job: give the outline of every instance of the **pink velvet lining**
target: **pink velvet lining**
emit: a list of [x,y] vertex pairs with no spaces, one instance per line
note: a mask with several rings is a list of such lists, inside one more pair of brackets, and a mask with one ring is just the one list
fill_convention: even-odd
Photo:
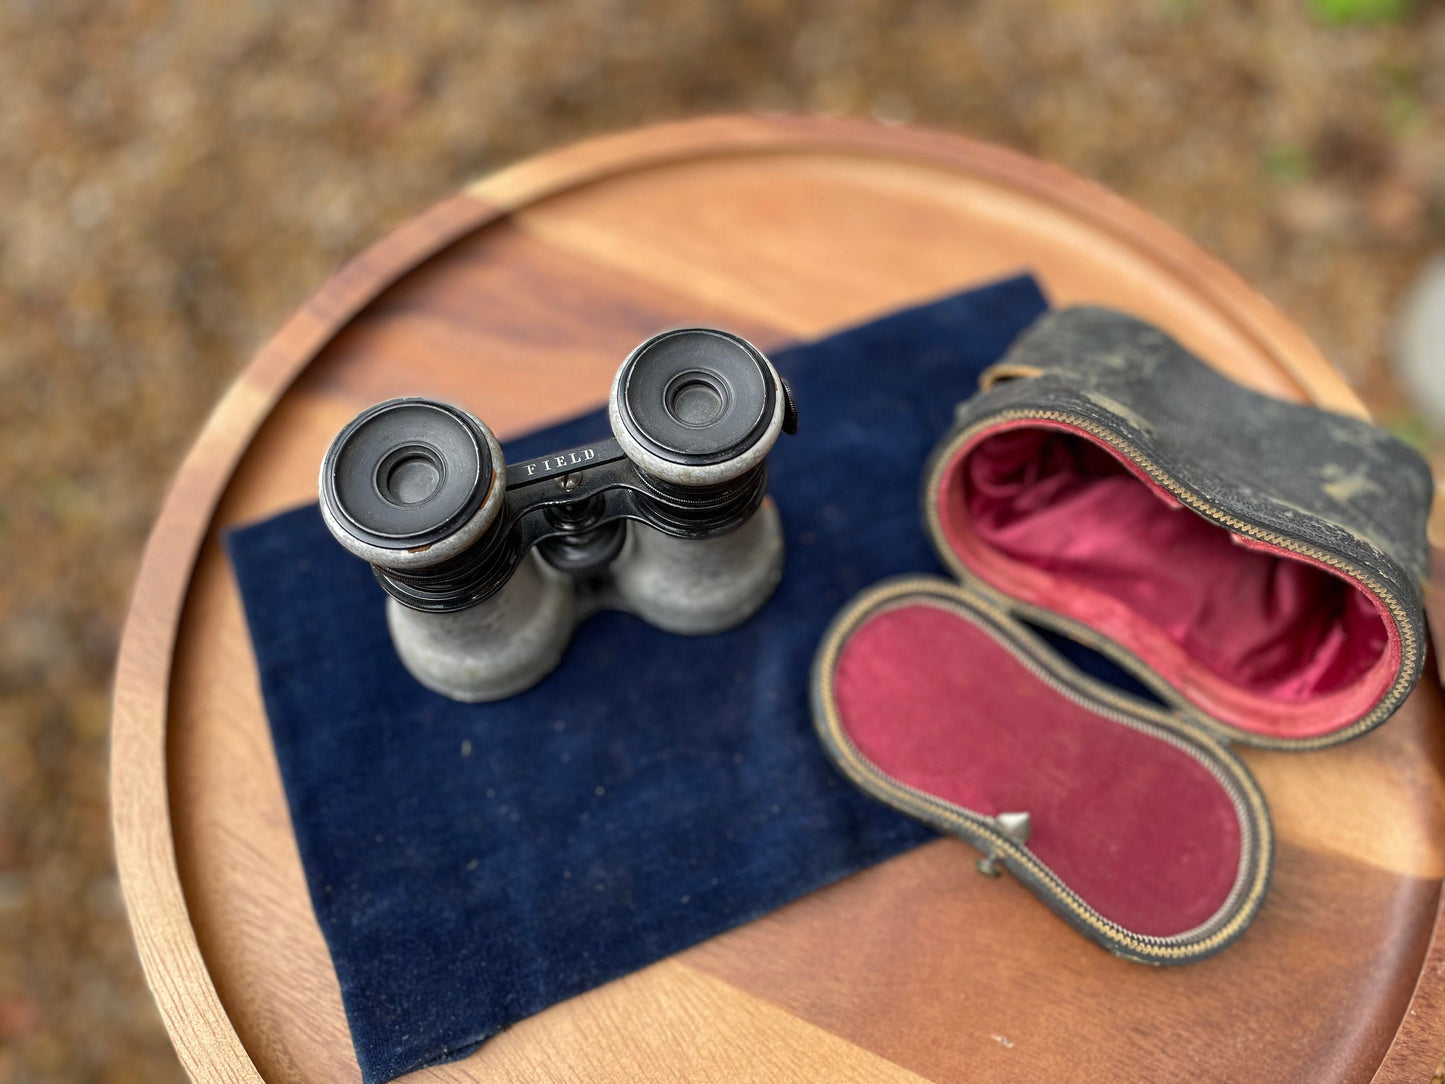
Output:
[[1019,810],[1031,813],[1033,853],[1100,914],[1134,932],[1166,937],[1200,926],[1220,909],[1237,879],[1242,831],[1226,790],[1197,760],[1162,740],[1102,718],[1045,685],[984,630],[939,606],[918,603],[887,610],[864,621],[842,647],[834,678],[834,696],[843,728],[862,755],[890,777],[985,816]]
[[1026,421],[989,430],[957,453],[943,471],[937,497],[941,526],[951,548],[970,569],[1006,594],[1078,620],[1137,654],[1199,708],[1242,730],[1284,738],[1327,734],[1362,717],[1386,693],[1400,665],[1399,635],[1382,602],[1351,579],[1298,555],[1242,537],[1206,521],[1088,435],[1055,423]]

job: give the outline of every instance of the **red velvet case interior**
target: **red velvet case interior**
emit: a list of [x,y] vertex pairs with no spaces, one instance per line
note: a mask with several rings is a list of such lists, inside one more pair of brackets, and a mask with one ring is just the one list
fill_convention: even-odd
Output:
[[1145,730],[1135,729],[1099,714],[1047,684],[985,629],[922,595],[869,615],[841,644],[830,689],[841,726],[858,752],[888,777],[986,817],[1009,811],[1029,811],[1034,829],[1028,848],[1101,916],[1139,934],[1168,938],[1200,926],[1223,907],[1240,873],[1241,835],[1240,817],[1222,785],[1197,757]]
[[1241,731],[1275,738],[1312,737],[1344,728],[1363,716],[1387,692],[1400,665],[1399,634],[1383,603],[1354,580],[1308,558],[1237,534],[1182,506],[1168,490],[1083,430],[1043,420],[1024,420],[987,429],[958,449],[938,472],[935,500],[942,539],[966,569],[1006,595],[1076,620],[1136,655],[1204,713]]

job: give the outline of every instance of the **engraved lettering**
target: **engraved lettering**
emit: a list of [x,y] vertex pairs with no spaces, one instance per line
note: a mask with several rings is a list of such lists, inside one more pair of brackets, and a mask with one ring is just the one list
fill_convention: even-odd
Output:
[[545,475],[565,469],[573,465],[585,464],[597,458],[597,452],[593,447],[574,450],[535,460],[525,464],[525,475],[530,478],[539,473]]

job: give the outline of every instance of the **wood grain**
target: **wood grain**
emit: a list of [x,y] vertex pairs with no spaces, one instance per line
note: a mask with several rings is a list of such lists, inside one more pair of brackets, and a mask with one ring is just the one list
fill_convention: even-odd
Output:
[[[1055,300],[1104,300],[1157,320],[1231,374],[1263,389],[1359,413],[1359,403],[1297,329],[1212,259],[1119,199],[1049,166],[956,138],[851,123],[728,117],[613,137],[522,163],[425,214],[346,268],[267,346],[222,403],[180,473],[147,549],[117,669],[112,780],[118,860],[142,961],[182,1060],[197,1081],[358,1080],[334,974],[307,898],[236,591],[217,531],[314,498],[315,467],[330,436],[361,407],[390,394],[429,394],[465,402],[505,435],[597,405],[624,352],[659,326],[715,322],[771,347],[1022,268],[1033,269]],[[963,847],[944,841],[842,882],[734,932],[524,1021],[462,1061],[415,1075],[433,1080],[1215,1079],[1427,1080],[1445,1052],[1445,945],[1432,943],[1445,858],[1445,709],[1432,682],[1387,725],[1358,742],[1305,757],[1248,752],[1274,810],[1282,846],[1276,886],[1254,929],[1222,956],[1176,972],[1122,965],[1070,932],[1014,883],[978,878]]]
[[[1326,858],[1290,844],[1279,849],[1270,900],[1250,930],[1225,953],[1183,968],[1148,968],[1104,956],[1037,904],[1018,882],[980,878],[973,869],[974,853],[961,843],[947,839],[852,878],[844,891],[779,911],[772,920],[741,928],[683,954],[683,961],[784,1008],[931,1080],[949,1080],[967,1065],[969,1081],[1096,1080],[1322,1081],[1368,1079],[1410,996],[1396,981],[1400,969],[1418,966],[1438,894],[1436,881],[1406,881],[1347,859]],[[1383,927],[1415,928],[1416,939],[1378,943]],[[866,930],[863,951],[838,951]],[[1342,985],[1351,991],[1347,999],[1324,994]]]
[[[864,1048],[672,958],[570,1001],[565,1012],[548,1012],[526,1020],[489,1042],[470,1063],[466,1079],[514,1082],[579,1081],[633,1084],[637,1081],[726,1082],[826,1081],[852,1084],[923,1084],[924,1079]],[[458,1078],[446,1067],[412,1075],[417,1079],[448,1081]]]

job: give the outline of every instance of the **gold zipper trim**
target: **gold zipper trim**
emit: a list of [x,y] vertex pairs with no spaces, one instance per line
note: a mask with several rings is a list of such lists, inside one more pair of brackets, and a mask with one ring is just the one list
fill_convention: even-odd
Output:
[[979,433],[1013,421],[1052,421],[1086,432],[1116,451],[1122,458],[1141,467],[1149,477],[1187,507],[1209,521],[1272,546],[1313,559],[1353,579],[1385,604],[1393,618],[1401,646],[1401,661],[1392,685],[1366,715],[1347,727],[1320,736],[1295,738],[1278,738],[1243,730],[1209,715],[1190,703],[1192,710],[1208,720],[1208,725],[1233,739],[1260,748],[1299,750],[1315,749],[1337,744],[1372,729],[1397,709],[1404,690],[1419,664],[1421,649],[1416,631],[1399,599],[1370,572],[1310,544],[1249,523],[1230,514],[1173,480],[1157,463],[1132,442],[1093,421],[1065,411],[1014,409],[993,414],[958,433],[934,456],[924,496],[925,515],[936,550],[956,576],[1007,602],[1009,597],[973,573],[946,543],[939,517],[937,496],[942,474],[960,447]]

